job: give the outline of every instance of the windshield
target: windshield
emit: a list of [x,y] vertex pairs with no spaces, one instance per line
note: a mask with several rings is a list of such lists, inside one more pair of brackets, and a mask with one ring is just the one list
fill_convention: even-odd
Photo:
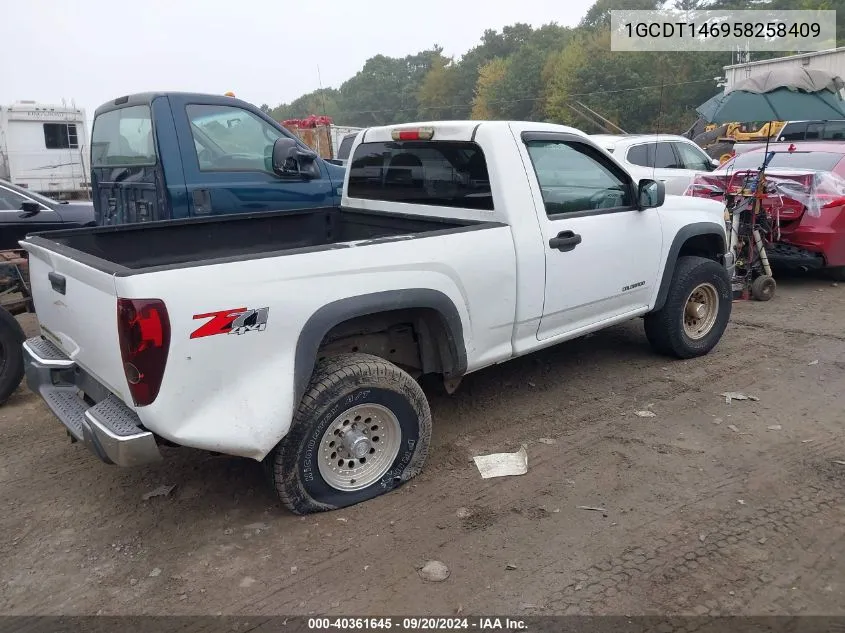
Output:
[[[821,171],[831,171],[843,157],[841,153],[825,152],[797,152],[776,152],[768,166],[769,169],[801,169]],[[763,151],[755,151],[737,156],[734,160],[726,164],[720,171],[756,170],[761,167],[765,155]]]

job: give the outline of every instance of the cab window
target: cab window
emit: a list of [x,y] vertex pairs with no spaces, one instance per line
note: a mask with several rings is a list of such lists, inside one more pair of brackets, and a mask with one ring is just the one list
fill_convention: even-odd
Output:
[[91,145],[92,146],[92,167],[105,167],[143,165],[153,165],[157,162],[150,109],[148,105],[136,105],[105,112],[97,116],[93,125]]
[[241,108],[230,106],[193,104],[186,107],[200,171],[261,171],[272,172],[272,149],[276,140],[282,136],[281,132],[259,117]]
[[712,170],[712,164],[710,159],[706,154],[694,147],[686,143],[678,142],[675,147],[681,159],[683,168],[688,170],[707,171]]
[[527,141],[527,148],[540,186],[547,215],[552,216],[561,214],[614,209],[630,208],[633,204],[631,187],[623,173],[597,151],[582,143],[553,140]]
[[682,168],[670,142],[654,142],[652,143],[645,143],[631,147],[628,152],[627,157],[628,162],[639,166],[657,168]]

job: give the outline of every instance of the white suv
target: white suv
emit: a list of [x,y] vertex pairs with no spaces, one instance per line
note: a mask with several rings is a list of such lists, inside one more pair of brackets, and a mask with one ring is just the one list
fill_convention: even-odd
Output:
[[695,142],[682,136],[662,134],[622,135],[599,135],[590,136],[594,142],[609,152],[629,170],[636,180],[645,178],[664,181],[667,194],[682,195],[697,173],[714,170],[718,165],[718,160],[710,158]]

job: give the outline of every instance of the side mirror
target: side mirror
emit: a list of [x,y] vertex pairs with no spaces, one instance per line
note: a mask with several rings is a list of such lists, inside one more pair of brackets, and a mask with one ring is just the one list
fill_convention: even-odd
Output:
[[23,212],[20,217],[26,218],[31,217],[36,215],[40,212],[42,208],[40,204],[36,202],[30,201],[24,201],[21,205],[21,209]]
[[661,181],[657,181],[649,179],[641,179],[638,184],[638,209],[643,210],[649,208],[653,208],[662,206],[665,200],[665,184]]
[[718,158],[711,158],[711,164],[712,168],[711,171],[717,169],[720,165],[721,164]]
[[272,166],[274,173],[285,178],[312,178],[319,175],[319,168],[317,164],[317,153],[302,150],[293,139],[282,136],[275,141],[272,151]]

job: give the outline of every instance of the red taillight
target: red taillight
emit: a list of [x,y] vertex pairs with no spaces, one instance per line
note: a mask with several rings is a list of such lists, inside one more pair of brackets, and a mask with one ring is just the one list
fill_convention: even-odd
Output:
[[158,299],[127,299],[119,298],[117,307],[119,341],[124,370],[132,397],[136,406],[150,405],[157,397],[163,377],[170,343],[170,327],[168,314],[164,302]]
[[724,176],[714,175],[697,175],[684,192],[684,195],[688,196],[713,199],[720,199],[724,197],[725,193],[725,180]]

